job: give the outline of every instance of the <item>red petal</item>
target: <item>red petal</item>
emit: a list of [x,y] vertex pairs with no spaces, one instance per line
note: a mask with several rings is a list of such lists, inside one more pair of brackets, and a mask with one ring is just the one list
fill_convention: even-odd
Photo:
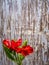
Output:
[[27,51],[23,51],[20,53],[24,56],[27,56],[28,55]]
[[21,53],[22,49],[17,47],[16,49],[15,49],[17,53]]
[[15,41],[13,40],[11,40],[11,49],[15,49],[17,46]]
[[28,45],[28,46],[25,47],[25,49],[28,53],[32,53],[33,52],[33,48]]
[[17,46],[20,46],[22,43],[22,39],[20,39],[16,41]]
[[3,44],[9,48],[11,47],[11,43],[10,40],[3,40]]

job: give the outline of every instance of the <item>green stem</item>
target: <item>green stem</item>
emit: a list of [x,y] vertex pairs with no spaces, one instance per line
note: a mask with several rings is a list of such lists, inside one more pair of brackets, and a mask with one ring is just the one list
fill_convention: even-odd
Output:
[[22,65],[22,63],[17,63],[17,65]]
[[16,60],[15,63],[16,61],[16,65],[22,65],[22,61]]

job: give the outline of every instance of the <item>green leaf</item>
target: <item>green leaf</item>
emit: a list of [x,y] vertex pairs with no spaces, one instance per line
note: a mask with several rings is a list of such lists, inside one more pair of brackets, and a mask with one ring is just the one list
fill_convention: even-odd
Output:
[[12,56],[12,51],[5,46],[3,45],[4,50],[8,58],[14,61],[15,61],[15,59],[13,55]]
[[27,46],[27,42],[29,41],[25,40],[22,45],[23,46]]

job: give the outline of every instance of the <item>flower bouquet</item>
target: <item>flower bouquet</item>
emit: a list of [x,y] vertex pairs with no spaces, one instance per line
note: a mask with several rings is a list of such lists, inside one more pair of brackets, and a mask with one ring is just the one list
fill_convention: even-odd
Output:
[[19,39],[15,41],[16,40],[10,40],[7,39],[3,40],[3,48],[8,58],[14,61],[14,63],[15,61],[17,65],[22,65],[22,61],[25,57],[26,56],[33,52],[33,48],[31,47],[29,46],[31,45],[27,45],[27,40],[25,40],[22,44],[22,39]]

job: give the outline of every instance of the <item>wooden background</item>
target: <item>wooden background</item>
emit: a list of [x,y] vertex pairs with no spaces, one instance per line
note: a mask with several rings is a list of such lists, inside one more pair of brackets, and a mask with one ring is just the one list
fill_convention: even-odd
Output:
[[15,39],[22,38],[23,40],[27,39],[28,40],[28,44],[34,47],[35,50],[34,53],[26,57],[23,61],[23,65],[49,65],[49,0],[0,0],[0,65],[15,65],[15,63],[8,59],[6,56],[2,47],[2,40],[5,39]]

